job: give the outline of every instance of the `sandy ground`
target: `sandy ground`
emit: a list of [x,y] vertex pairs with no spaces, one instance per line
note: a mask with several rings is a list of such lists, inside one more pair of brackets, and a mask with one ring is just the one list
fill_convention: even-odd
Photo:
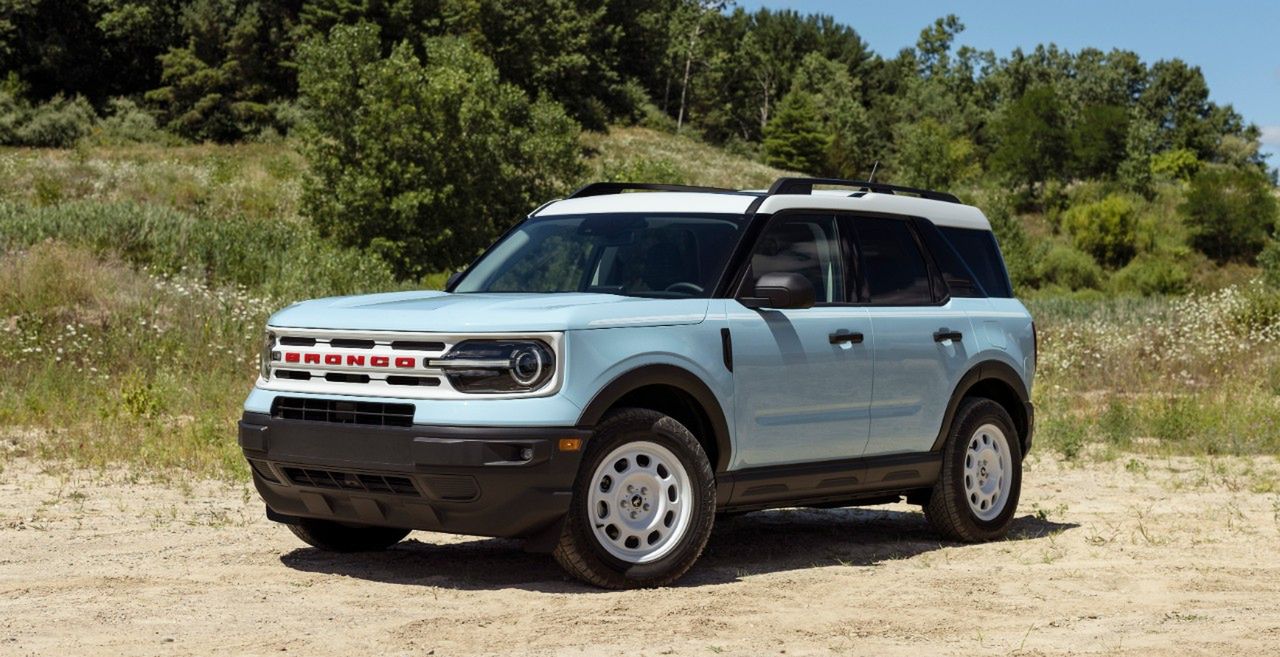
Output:
[[604,593],[567,580],[549,557],[523,553],[516,542],[419,533],[383,555],[333,556],[302,546],[288,531],[265,520],[259,500],[244,486],[207,482],[184,488],[82,470],[57,469],[12,459],[0,474],[0,655],[475,655],[498,654],[561,655],[974,655],[979,654],[1280,655],[1280,494],[1274,492],[1280,468],[1273,460],[1120,461],[1071,467],[1040,457],[1029,463],[1023,502],[1010,540],[977,546],[938,544],[914,506],[896,505],[862,509],[760,512],[720,523],[700,563],[676,588]]

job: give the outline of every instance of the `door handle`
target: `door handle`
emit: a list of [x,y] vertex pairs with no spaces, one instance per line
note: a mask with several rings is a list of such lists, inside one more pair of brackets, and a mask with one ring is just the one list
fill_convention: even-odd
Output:
[[864,335],[860,332],[855,332],[840,331],[829,334],[829,342],[834,345],[843,343],[860,344],[864,342]]
[[960,331],[951,331],[946,329],[942,329],[935,332],[933,335],[935,342],[944,342],[948,340],[958,342],[962,341],[963,335]]

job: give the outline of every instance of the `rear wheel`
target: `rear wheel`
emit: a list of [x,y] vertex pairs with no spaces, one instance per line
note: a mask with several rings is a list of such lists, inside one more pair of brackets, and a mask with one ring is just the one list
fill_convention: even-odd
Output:
[[687,428],[665,414],[645,409],[624,409],[608,415],[590,439],[568,516],[553,556],[571,574],[588,583],[607,588],[631,588],[666,585],[683,575],[699,556],[709,536],[714,519],[715,503],[714,475],[704,450]]
[[990,541],[1003,537],[1007,533],[1019,500],[1021,480],[1021,452],[1019,438],[1009,413],[999,404],[989,399],[971,398],[964,401],[959,408],[943,450],[942,472],[924,507],[926,517],[935,530],[949,539],[968,542]]
[[297,524],[288,524],[289,528],[299,539],[312,546],[323,550],[335,552],[358,552],[383,550],[399,542],[409,534],[410,530],[384,527],[364,526],[350,526],[330,521],[311,519],[303,519]]

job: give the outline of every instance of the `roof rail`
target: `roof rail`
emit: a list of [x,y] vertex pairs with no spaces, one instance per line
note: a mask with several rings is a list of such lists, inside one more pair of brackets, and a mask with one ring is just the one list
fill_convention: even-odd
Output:
[[617,194],[630,190],[638,190],[676,192],[690,192],[736,194],[744,194],[744,192],[724,188],[658,183],[604,182],[597,182],[584,185],[568,196],[568,199]]
[[892,194],[902,193],[914,195],[927,199],[952,203],[961,203],[958,197],[949,193],[875,182],[829,178],[798,178],[784,177],[776,180],[768,190],[768,195],[787,194],[807,195],[812,193],[814,185],[823,185],[853,187],[872,192]]

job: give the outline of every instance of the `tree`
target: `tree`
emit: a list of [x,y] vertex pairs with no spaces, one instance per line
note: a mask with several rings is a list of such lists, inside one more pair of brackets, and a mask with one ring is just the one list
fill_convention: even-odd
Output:
[[290,45],[289,35],[293,27],[294,12],[284,3],[231,0],[197,0],[185,9],[181,20],[188,37],[186,46],[173,48],[159,58],[163,68],[161,78],[163,86],[148,92],[145,97],[160,108],[167,129],[194,140],[235,141],[274,124],[271,102],[293,95],[293,75],[285,66]]
[[815,172],[835,177],[855,178],[868,172],[874,161],[867,110],[861,105],[858,85],[850,75],[846,66],[815,52],[810,52],[800,63],[791,86],[791,93],[807,93],[811,95],[820,115],[823,131],[831,136],[822,167]]
[[897,149],[894,165],[894,180],[905,184],[930,189],[946,190],[956,183],[977,174],[978,170],[973,144],[964,136],[955,134],[944,125],[930,117],[901,125],[895,135]]
[[1099,177],[1113,177],[1126,155],[1126,140],[1129,129],[1128,111],[1123,107],[1114,105],[1091,105],[1083,108],[1078,118],[1071,127],[1070,140],[1072,171],[1078,176],[1086,178]]
[[1061,177],[1068,157],[1068,138],[1061,105],[1052,87],[1039,86],[1032,88],[1008,106],[1004,115],[995,128],[996,149],[992,156],[992,167],[1015,181],[1034,186],[1045,181]]
[[369,248],[389,262],[400,276],[415,277],[464,265],[514,220],[579,179],[583,171],[578,152],[578,127],[555,102],[542,98],[531,102],[519,88],[501,81],[493,63],[461,38],[435,36],[424,41],[425,62],[408,42],[397,45],[383,58],[376,26],[336,26],[328,37],[308,41],[299,50],[299,84],[306,117],[302,147],[311,167],[303,206],[322,233],[348,245]]
[[821,117],[811,93],[797,91],[787,95],[783,100],[777,113],[765,128],[764,146],[767,163],[772,166],[809,173],[821,171],[825,161],[831,136],[822,129]]
[[1218,262],[1237,261],[1252,262],[1262,248],[1269,233],[1274,229],[1277,217],[1277,204],[1273,186],[1265,174],[1253,167],[1245,168],[1219,166],[1204,166],[1191,180],[1190,188],[1179,210],[1189,230],[1192,245],[1206,255]]

